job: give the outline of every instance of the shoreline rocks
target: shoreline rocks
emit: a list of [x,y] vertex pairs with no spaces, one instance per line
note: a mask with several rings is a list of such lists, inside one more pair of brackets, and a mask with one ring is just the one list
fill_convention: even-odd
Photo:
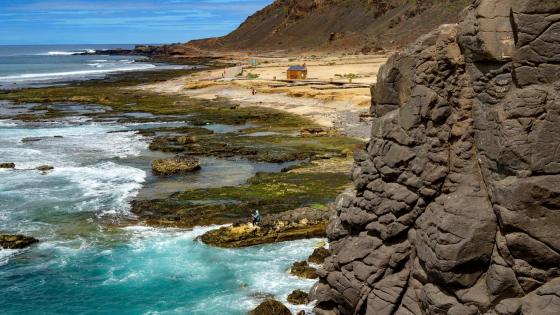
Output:
[[290,303],[296,305],[305,305],[309,303],[309,300],[308,293],[298,289],[299,290],[295,290],[287,296],[287,301]]
[[309,263],[319,264],[323,264],[326,258],[330,256],[330,251],[324,247],[317,247],[313,252],[308,259]]
[[226,248],[247,247],[262,244],[325,236],[330,210],[307,207],[292,210],[276,214],[264,215],[259,226],[254,226],[250,223],[236,224],[232,226],[224,227],[210,231],[199,237],[203,242],[209,245]]
[[316,272],[316,268],[309,266],[308,262],[306,261],[301,261],[299,262],[295,262],[290,269],[290,274],[291,274],[300,278],[307,279],[314,279],[318,278],[318,276]]
[[16,163],[0,163],[0,169],[14,169],[16,165],[14,164]]
[[280,302],[276,300],[272,299],[267,299],[248,314],[251,315],[292,315],[291,311],[284,305]]
[[560,226],[560,157],[559,153],[560,125],[560,2],[528,0],[478,0],[466,10],[464,20],[457,25],[443,25],[403,51],[393,55],[379,71],[371,109],[373,117],[371,139],[366,148],[356,153],[353,174],[354,187],[338,197],[336,204],[337,215],[330,221],[327,231],[332,254],[318,271],[321,280],[311,289],[310,298],[317,301],[317,314],[412,314],[416,315],[457,314],[515,315],[542,314],[560,314],[560,240],[557,236]]
[[197,159],[190,157],[178,156],[173,158],[153,160],[152,165],[153,174],[161,176],[166,176],[191,172],[200,169],[200,163]]
[[54,169],[54,167],[49,165],[42,165],[37,167],[36,166],[36,170],[38,170],[44,173],[50,171]]
[[32,237],[21,235],[15,234],[17,235],[7,234],[0,234],[0,247],[4,249],[22,249],[31,246],[31,245],[39,242],[39,240]]

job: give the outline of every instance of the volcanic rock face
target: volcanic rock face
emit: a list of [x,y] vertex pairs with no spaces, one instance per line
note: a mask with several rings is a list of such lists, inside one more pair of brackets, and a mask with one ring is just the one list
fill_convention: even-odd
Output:
[[331,244],[332,254],[317,272],[321,280],[311,289],[311,298],[319,301],[317,313],[352,314],[560,314],[560,238],[555,235],[560,229],[560,47],[560,1],[478,0],[466,11],[464,20],[458,25],[445,25],[423,37],[405,51],[392,57],[380,72],[371,111],[375,115],[370,142],[365,149],[355,155],[354,188],[338,197],[336,216],[332,218],[327,231]]

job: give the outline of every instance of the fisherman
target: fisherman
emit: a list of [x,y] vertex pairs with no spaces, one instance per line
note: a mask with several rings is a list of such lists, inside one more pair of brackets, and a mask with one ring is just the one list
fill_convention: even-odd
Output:
[[253,222],[252,222],[254,226],[258,226],[260,222],[260,214],[258,210],[258,208],[253,215],[252,213]]

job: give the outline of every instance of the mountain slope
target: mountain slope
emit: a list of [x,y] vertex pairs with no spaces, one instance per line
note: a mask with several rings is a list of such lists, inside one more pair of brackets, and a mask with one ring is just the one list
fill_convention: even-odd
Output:
[[443,23],[454,23],[458,21],[460,13],[471,1],[466,0],[290,0],[278,0],[252,15],[234,31],[224,37],[198,40],[189,42],[189,46],[205,49],[220,50],[347,50],[353,51],[380,47],[385,48],[399,46],[410,42],[419,36],[428,32]]

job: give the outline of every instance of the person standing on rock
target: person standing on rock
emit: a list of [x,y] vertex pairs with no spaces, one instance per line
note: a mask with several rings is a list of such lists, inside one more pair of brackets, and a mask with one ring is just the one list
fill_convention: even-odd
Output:
[[258,210],[258,208],[253,215],[252,213],[253,222],[252,222],[254,226],[258,226],[260,222],[260,214]]

